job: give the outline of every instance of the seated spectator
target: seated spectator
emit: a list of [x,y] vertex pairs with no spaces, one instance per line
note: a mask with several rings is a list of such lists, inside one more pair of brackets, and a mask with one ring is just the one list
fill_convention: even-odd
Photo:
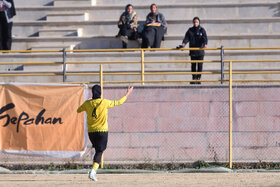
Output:
[[12,38],[12,31],[13,19],[12,19],[16,14],[16,13],[13,0],[0,0],[0,50],[11,50]]
[[125,8],[125,10],[120,17],[118,25],[119,29],[120,29],[118,34],[117,37],[120,37],[121,41],[122,39],[123,48],[127,48],[128,39],[133,40],[137,39],[137,15],[135,11],[133,11],[133,6],[130,4],[128,4]]
[[167,28],[167,24],[165,18],[162,14],[158,12],[156,4],[152,4],[150,7],[151,12],[147,15],[146,20],[146,24],[143,32],[142,41],[142,48],[160,48],[161,44],[161,42],[163,39],[165,32],[166,34]]

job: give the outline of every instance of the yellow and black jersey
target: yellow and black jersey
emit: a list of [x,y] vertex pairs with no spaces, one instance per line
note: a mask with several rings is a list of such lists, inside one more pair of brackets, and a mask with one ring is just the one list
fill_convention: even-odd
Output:
[[127,97],[125,96],[119,100],[96,99],[87,100],[78,108],[77,112],[79,113],[85,110],[87,114],[87,118],[88,132],[107,132],[108,130],[108,124],[107,120],[108,116],[108,109],[122,104],[126,101]]

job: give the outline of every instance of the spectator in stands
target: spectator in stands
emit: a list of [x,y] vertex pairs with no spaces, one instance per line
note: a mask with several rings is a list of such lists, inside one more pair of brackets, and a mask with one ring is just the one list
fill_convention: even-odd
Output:
[[13,0],[0,0],[0,50],[11,50],[12,38],[12,31],[13,19],[12,19],[16,14],[15,8]]
[[[207,48],[208,41],[206,32],[204,28],[200,26],[200,20],[198,17],[194,17],[193,20],[193,27],[189,28],[185,35],[185,37],[182,43],[178,48],[186,47],[185,46],[189,41],[189,47],[192,48]],[[190,52],[191,60],[204,60],[205,51],[203,50],[191,50]],[[191,71],[194,72],[202,72],[203,67],[203,63],[192,63],[191,66]],[[196,74],[198,75],[193,75],[192,78],[194,80],[200,80],[201,78],[201,74]],[[191,84],[202,84],[199,82],[191,82]]]
[[133,10],[133,6],[130,4],[128,4],[125,8],[125,10],[120,17],[118,24],[119,29],[120,29],[118,34],[117,37],[120,37],[121,41],[122,39],[123,48],[127,48],[128,39],[132,40],[136,40],[137,38],[137,15],[135,11]]
[[151,12],[147,15],[146,20],[145,27],[143,32],[142,41],[142,48],[160,48],[161,44],[161,42],[163,39],[165,32],[166,34],[167,28],[167,24],[165,18],[163,14],[158,12],[156,4],[152,4],[150,7]]

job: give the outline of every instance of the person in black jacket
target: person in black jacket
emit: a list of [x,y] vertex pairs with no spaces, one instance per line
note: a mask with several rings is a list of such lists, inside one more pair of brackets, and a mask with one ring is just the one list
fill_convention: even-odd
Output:
[[0,50],[11,50],[12,38],[12,31],[13,19],[12,19],[16,14],[16,12],[13,0],[0,0]]
[[151,12],[146,16],[146,21],[145,26],[142,37],[142,48],[160,48],[161,44],[161,42],[163,39],[165,32],[166,34],[167,28],[167,24],[165,18],[163,14],[158,12],[156,4],[152,4],[150,7]]
[[[192,48],[207,48],[208,41],[206,32],[204,28],[200,26],[200,20],[198,17],[194,17],[193,20],[193,27],[189,28],[185,35],[185,37],[181,45],[179,45],[179,49],[180,48],[184,47],[189,41],[189,47]],[[203,50],[190,50],[191,61],[192,60],[204,60],[205,51]],[[191,71],[194,72],[202,72],[203,67],[203,63],[192,63],[191,66]],[[192,78],[194,80],[200,80],[201,78],[201,74],[195,74],[197,75],[193,75]],[[191,82],[191,84],[195,84],[195,82]],[[197,84],[201,84],[200,82],[196,82]]]

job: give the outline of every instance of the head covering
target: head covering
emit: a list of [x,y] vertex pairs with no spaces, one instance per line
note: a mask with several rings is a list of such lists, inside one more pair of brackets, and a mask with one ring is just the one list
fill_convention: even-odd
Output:
[[131,7],[129,6],[133,7],[133,5],[131,4],[127,4],[125,8],[125,12],[127,12],[128,7]]
[[193,23],[196,19],[199,21],[200,24],[200,18],[198,17],[194,17],[193,19]]
[[154,5],[155,6],[156,6],[157,9],[157,5],[154,3],[150,5],[150,11]]
[[150,7],[151,12],[148,14],[148,17],[149,21],[153,21],[151,20],[157,21],[158,12],[157,10],[154,14],[152,11],[152,7],[155,6],[157,7],[156,4],[151,4]]
[[133,12],[130,14],[127,13],[127,11],[128,7],[132,6],[133,8],[132,4],[127,4],[125,8],[125,14],[126,20],[126,24],[130,24],[130,23],[132,19]]
[[195,20],[198,20],[199,21],[199,25],[197,27],[193,26],[196,30],[199,30],[200,28],[200,21],[199,17],[194,17],[193,20],[193,24]]
[[96,99],[101,98],[101,87],[98,85],[94,85],[92,88],[92,99]]

